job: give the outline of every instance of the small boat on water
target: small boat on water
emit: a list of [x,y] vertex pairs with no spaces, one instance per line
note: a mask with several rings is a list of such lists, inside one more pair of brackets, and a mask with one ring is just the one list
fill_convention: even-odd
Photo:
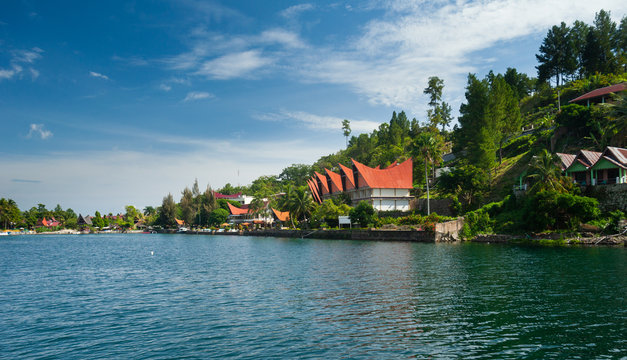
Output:
[[4,231],[0,231],[0,236],[8,236],[9,234],[9,232]]
[[188,231],[189,229],[185,227],[180,227],[178,230],[179,233],[183,233]]

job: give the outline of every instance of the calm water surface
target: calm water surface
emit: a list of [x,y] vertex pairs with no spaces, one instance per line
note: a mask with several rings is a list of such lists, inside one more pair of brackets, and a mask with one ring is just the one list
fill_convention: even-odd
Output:
[[574,359],[627,358],[627,250],[623,248],[548,248],[469,244],[427,244],[176,235],[127,235],[59,236],[8,236],[0,239],[0,358],[82,359],[87,358],[240,358],[247,359],[270,358],[483,358],[569,358]]

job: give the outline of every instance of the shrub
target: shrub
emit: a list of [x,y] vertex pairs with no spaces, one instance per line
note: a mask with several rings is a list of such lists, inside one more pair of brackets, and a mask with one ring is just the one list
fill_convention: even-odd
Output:
[[367,202],[362,200],[357,206],[350,210],[349,215],[352,223],[359,223],[361,227],[367,226],[374,223],[376,218],[376,214],[374,209],[371,204]]
[[597,200],[592,198],[574,195],[567,193],[560,193],[553,191],[541,191],[529,197],[523,213],[524,221],[528,228],[534,230],[576,230],[581,222],[586,222],[598,218],[600,214]]

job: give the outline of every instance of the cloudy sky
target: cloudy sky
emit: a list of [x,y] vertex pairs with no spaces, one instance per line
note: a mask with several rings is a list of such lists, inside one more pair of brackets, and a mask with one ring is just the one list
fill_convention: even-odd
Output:
[[405,110],[409,117],[424,121],[427,99],[422,93],[430,75],[445,79],[445,97],[456,112],[462,100],[467,73],[504,72],[508,66],[535,76],[535,53],[550,26],[579,19],[591,23],[599,9],[610,10],[615,21],[626,15],[627,5],[624,1],[550,0],[413,1],[409,0],[313,1],[202,1],[198,0],[126,1],[4,1],[0,5],[0,196],[14,199],[23,210],[42,203],[51,208],[58,204],[86,214],[123,211],[124,205],[158,205],[169,191],[178,200],[181,190],[197,178],[201,187],[246,184],[258,176],[277,174],[292,163],[309,163],[344,146],[340,120],[349,118],[354,134],[368,132],[390,118],[393,110]]

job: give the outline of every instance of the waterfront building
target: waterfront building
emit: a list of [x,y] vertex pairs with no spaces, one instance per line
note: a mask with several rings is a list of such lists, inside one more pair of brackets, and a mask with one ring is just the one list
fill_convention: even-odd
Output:
[[317,172],[307,181],[310,190],[315,201],[319,202],[336,197],[343,193],[349,197],[353,207],[361,201],[365,201],[372,205],[377,211],[410,211],[410,191],[413,187],[412,160],[408,159],[402,163],[395,162],[382,170],[379,166],[372,168],[352,159],[352,168],[339,163],[339,173],[326,169],[324,175]]
[[227,202],[230,214],[228,218],[228,222],[232,224],[254,224],[259,225],[268,224],[272,224],[274,220],[272,213],[269,209],[268,202],[266,201],[263,209],[258,210],[260,211],[253,212],[250,210],[249,205],[242,205],[241,207],[237,207]]

